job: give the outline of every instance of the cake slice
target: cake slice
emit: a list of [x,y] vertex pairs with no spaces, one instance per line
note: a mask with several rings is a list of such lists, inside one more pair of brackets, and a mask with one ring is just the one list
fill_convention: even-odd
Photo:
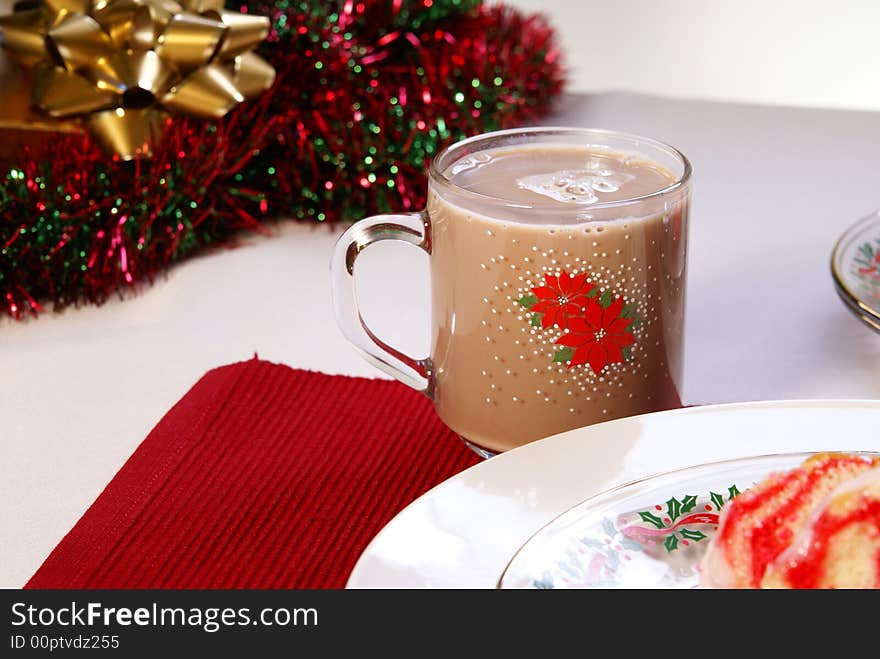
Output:
[[789,547],[768,567],[762,582],[762,587],[775,588],[880,588],[880,468],[874,468],[838,487],[812,515]]
[[[819,552],[815,543],[823,540],[815,533],[807,541],[801,534],[805,527],[818,525],[822,532],[837,528],[833,522],[822,522],[822,511],[837,488],[859,476],[880,467],[880,458],[869,459],[856,454],[822,453],[811,457],[799,466],[789,471],[771,475],[733,500],[724,510],[719,521],[719,528],[711,542],[701,566],[701,586],[718,588],[756,588],[766,586],[789,587],[816,587],[827,582],[825,569],[820,570],[822,577],[806,576],[808,559],[797,563],[797,558],[808,548],[808,554],[828,558],[831,553],[828,548]],[[842,500],[835,508],[845,519],[862,505]],[[876,532],[872,539],[875,554],[880,548]],[[797,539],[804,545],[789,552]]]

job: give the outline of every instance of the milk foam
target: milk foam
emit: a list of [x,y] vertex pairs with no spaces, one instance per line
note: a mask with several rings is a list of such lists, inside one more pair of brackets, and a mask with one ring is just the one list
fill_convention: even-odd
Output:
[[635,179],[635,175],[606,169],[597,171],[569,169],[517,178],[517,184],[520,189],[525,189],[563,203],[584,204],[597,203],[601,199],[597,193],[607,193],[619,191],[622,185]]

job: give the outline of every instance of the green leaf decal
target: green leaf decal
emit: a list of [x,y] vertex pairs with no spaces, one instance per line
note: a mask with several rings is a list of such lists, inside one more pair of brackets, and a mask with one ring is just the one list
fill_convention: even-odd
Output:
[[606,290],[599,296],[599,302],[602,307],[605,308],[609,307],[614,301],[614,296],[610,290]]
[[602,519],[601,523],[603,530],[609,537],[613,537],[617,532],[617,528],[613,522],[607,517]]
[[554,584],[552,576],[550,573],[545,571],[542,576],[540,580],[534,580],[533,583],[534,588],[539,589],[554,589]]
[[541,325],[542,313],[534,313],[531,317],[529,322],[532,327],[540,327]]
[[553,362],[566,362],[570,361],[574,353],[574,349],[567,347],[555,351],[557,352],[554,355]]
[[682,499],[681,506],[681,513],[686,513],[692,510],[696,507],[697,501],[697,497],[693,495],[687,495]]
[[710,498],[717,511],[720,511],[725,504],[725,502],[722,494],[719,494],[714,492],[710,492]]
[[526,309],[530,309],[539,301],[535,296],[530,294],[526,294],[516,301],[520,305]]
[[736,485],[735,484],[728,488],[729,493],[729,497],[728,500],[732,500],[733,499],[740,494],[740,491],[738,490]]
[[636,305],[633,303],[627,303],[622,309],[620,317],[625,318],[636,318]]
[[687,539],[692,540],[697,542],[707,537],[702,531],[686,529],[680,529],[681,536]]
[[665,539],[664,545],[667,551],[670,552],[676,550],[678,546],[678,539],[676,535],[672,534]]
[[655,526],[656,528],[661,529],[665,528],[665,525],[661,519],[655,515],[649,512],[645,511],[639,513],[640,518],[644,521],[649,523]]
[[632,361],[632,351],[631,346],[624,346],[621,351],[624,361]]
[[597,287],[593,287],[587,295],[588,298],[591,298],[599,296],[601,292],[599,288]]
[[673,497],[666,502],[667,506],[667,513],[671,520],[676,520],[680,516],[682,505],[680,501]]

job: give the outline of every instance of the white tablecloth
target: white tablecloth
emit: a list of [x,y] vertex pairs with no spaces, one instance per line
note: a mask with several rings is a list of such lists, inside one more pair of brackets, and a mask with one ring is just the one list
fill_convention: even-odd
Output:
[[[272,239],[248,239],[239,249],[219,251],[187,262],[135,298],[97,308],[74,309],[26,322],[0,321],[0,531],[0,586],[20,587],[90,504],[157,421],[207,369],[253,356],[326,372],[381,376],[349,347],[337,332],[330,305],[328,259],[338,228],[281,223]],[[679,147],[695,164],[695,181],[690,248],[684,401],[691,404],[767,399],[880,397],[880,338],[849,315],[835,295],[829,275],[829,252],[840,231],[879,205],[880,113],[814,110],[672,100],[625,94],[567,97],[548,123],[620,129],[650,135]],[[427,267],[422,254],[404,245],[381,245],[364,253],[359,281],[366,316],[380,335],[415,354],[427,350]]]

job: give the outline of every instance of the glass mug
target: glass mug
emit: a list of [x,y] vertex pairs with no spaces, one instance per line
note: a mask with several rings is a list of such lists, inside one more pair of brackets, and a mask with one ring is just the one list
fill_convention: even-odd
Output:
[[[488,133],[458,142],[440,152],[429,166],[427,208],[420,212],[378,215],[357,222],[338,239],[331,263],[335,312],[342,333],[371,363],[431,398],[441,419],[483,457],[557,433],[601,421],[680,406],[685,298],[687,234],[691,165],[680,151],[651,139],[610,131],[570,128],[525,128]],[[353,272],[357,256],[370,245],[383,239],[407,242],[428,253],[431,277],[432,345],[430,356],[411,357],[385,343],[365,325],[355,299]],[[458,181],[461,172],[521,148],[531,159],[552,158],[555,149],[584,149],[591,155],[583,171],[575,169],[575,189],[564,176],[547,184],[550,196],[570,189],[575,203],[552,203],[544,193],[526,201],[476,192]],[[601,171],[603,154],[649,163],[668,176],[661,186],[629,198],[600,201],[590,190],[605,189],[618,173]],[[571,177],[572,169],[556,173]]]

